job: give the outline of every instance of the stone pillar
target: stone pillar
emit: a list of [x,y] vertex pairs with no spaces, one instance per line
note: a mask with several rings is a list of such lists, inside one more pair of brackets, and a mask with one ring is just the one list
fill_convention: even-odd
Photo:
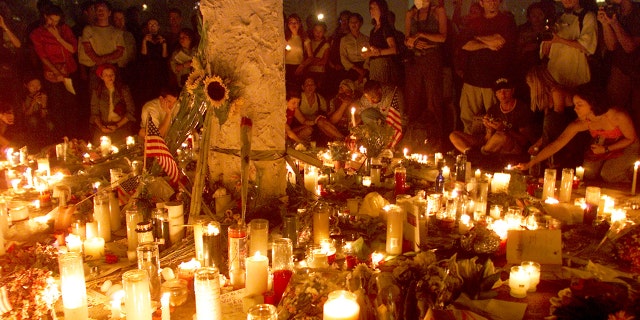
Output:
[[214,179],[222,174],[226,187],[234,187],[240,178],[240,117],[249,117],[253,120],[251,178],[259,187],[261,199],[284,195],[286,188],[286,171],[284,160],[286,111],[284,69],[284,40],[283,5],[282,0],[203,0],[200,5],[203,16],[203,30],[207,35],[208,42],[206,46],[207,57],[214,74],[229,75],[239,89],[242,102],[234,105],[230,110],[228,119],[222,124],[214,116],[211,133],[211,150],[208,161],[210,173]]

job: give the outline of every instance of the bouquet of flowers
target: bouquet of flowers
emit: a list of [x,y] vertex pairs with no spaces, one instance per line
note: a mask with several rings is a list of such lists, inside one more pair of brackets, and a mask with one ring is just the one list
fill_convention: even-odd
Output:
[[363,124],[352,129],[352,133],[356,138],[357,144],[363,146],[366,150],[365,154],[370,158],[378,157],[383,150],[388,146],[393,137],[394,131],[392,127],[385,124],[378,125],[374,124]]

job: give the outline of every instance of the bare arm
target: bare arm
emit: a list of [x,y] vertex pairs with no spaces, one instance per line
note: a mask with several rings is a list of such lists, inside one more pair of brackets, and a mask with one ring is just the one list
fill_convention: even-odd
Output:
[[4,30],[13,46],[17,48],[21,48],[21,43],[17,36],[9,29],[5,22],[3,17],[1,15],[0,17],[0,28]]
[[586,123],[585,123],[579,119],[569,124],[557,139],[549,144],[539,152],[537,156],[536,156],[527,163],[519,165],[520,169],[524,170],[528,169],[534,165],[541,162],[545,160],[553,155],[561,149],[579,132],[584,131],[588,129]]

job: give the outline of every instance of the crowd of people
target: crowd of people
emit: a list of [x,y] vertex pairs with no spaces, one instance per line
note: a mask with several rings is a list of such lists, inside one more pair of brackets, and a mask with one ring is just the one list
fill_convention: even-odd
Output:
[[[610,0],[599,8],[595,0],[539,0],[526,9],[527,22],[519,26],[501,0],[477,0],[463,13],[463,0],[453,0],[453,14],[448,16],[442,0],[417,0],[404,14],[404,29],[395,29],[395,16],[385,0],[369,0],[369,16],[345,10],[339,13],[338,24],[333,31],[321,20],[311,16],[304,21],[295,13],[287,15],[284,22],[285,49],[284,58],[287,93],[287,138],[295,143],[324,142],[346,139],[351,128],[362,123],[384,123],[393,109],[402,117],[403,144],[418,152],[455,150],[472,155],[519,155],[524,169],[541,162],[550,167],[572,166],[587,161],[595,161],[592,177],[606,171],[608,160],[628,161],[637,155],[637,131],[640,121],[640,10],[632,0]],[[166,17],[157,17],[140,24],[140,11],[135,6],[122,11],[101,0],[82,3],[82,16],[70,27],[61,9],[47,0],[39,0],[40,19],[20,29],[5,2],[0,0],[0,25],[4,45],[0,48],[0,144],[23,143],[39,147],[65,135],[86,137],[93,140],[102,135],[124,136],[138,132],[143,135],[147,116],[160,128],[166,129],[177,112],[174,105],[180,89],[191,69],[191,59],[199,39],[194,27],[184,29],[181,11],[171,8]],[[609,175],[616,181],[626,181],[633,166],[625,163],[624,174]]]
[[[449,18],[441,0],[415,0],[413,6],[405,12],[405,30],[394,29],[395,16],[384,0],[369,0],[371,26],[366,27],[361,14],[344,11],[340,13],[338,26],[330,37],[325,36],[327,28],[324,22],[307,19],[307,34],[298,15],[292,14],[286,18],[286,74],[288,99],[288,137],[295,142],[332,140],[340,137],[326,132],[348,135],[350,127],[371,121],[384,122],[391,107],[402,113],[404,138],[401,144],[417,151],[447,151],[451,149],[473,156],[522,162],[519,167],[526,170],[540,163],[553,168],[573,167],[585,163],[587,177],[616,182],[630,181],[634,162],[638,156],[636,130],[640,125],[640,7],[631,0],[611,0],[599,5],[593,0],[539,0],[526,9],[527,22],[519,26],[501,0],[479,0],[471,4],[468,12],[462,12],[462,0],[453,0],[453,15]],[[326,130],[328,121],[332,130]]]
[[[134,6],[125,10],[112,7],[106,0],[88,1],[81,4],[81,15],[71,27],[62,8],[47,0],[40,0],[37,4],[40,17],[26,26],[23,17],[18,17],[4,1],[0,1],[0,22],[3,44],[0,48],[0,116],[0,146],[26,146],[35,152],[65,136],[96,142],[100,136],[110,136],[113,141],[124,141],[124,137],[138,133],[145,134],[146,120],[140,116],[151,117],[159,129],[166,131],[172,119],[177,113],[174,106],[180,90],[191,70],[191,58],[195,52],[199,38],[194,28],[184,28],[182,13],[178,8],[170,8],[166,17],[151,18],[140,24],[141,10]],[[158,104],[158,100],[174,102]]]

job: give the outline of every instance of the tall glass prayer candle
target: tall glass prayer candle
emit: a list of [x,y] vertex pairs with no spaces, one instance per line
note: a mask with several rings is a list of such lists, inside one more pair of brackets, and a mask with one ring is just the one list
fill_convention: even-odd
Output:
[[171,246],[169,227],[168,213],[166,209],[162,208],[155,208],[152,212],[152,223],[154,231],[154,241],[158,244],[161,251]]
[[[293,247],[297,247],[297,216],[292,213],[288,213],[283,216],[282,230],[282,234],[283,238],[287,238],[291,240]],[[300,210],[307,210],[305,209],[297,209]]]
[[203,267],[216,267],[219,271],[222,267],[223,261],[222,257],[222,253],[224,245],[221,234],[220,223],[216,221],[211,221],[203,227],[202,235],[203,255]]
[[380,158],[371,158],[371,164],[370,173],[371,185],[376,186],[380,186],[381,184],[381,175],[382,163]]
[[318,185],[318,171],[319,169],[315,167],[310,165],[306,165],[304,169],[304,186],[307,191],[315,194],[316,193],[316,189]]
[[204,267],[196,270],[194,281],[194,287],[196,302],[196,319],[200,320],[204,319],[209,320],[222,320],[222,315],[220,297],[220,282],[218,269],[214,267]]
[[384,209],[387,213],[387,222],[386,245],[386,252],[391,255],[397,255],[402,254],[403,228],[404,222],[404,212],[399,206],[395,205],[387,205]]
[[539,263],[532,261],[522,261],[521,265],[529,275],[529,281],[530,279],[529,286],[527,292],[536,292],[537,288],[538,283],[539,285],[540,279],[541,266]]
[[271,270],[273,270],[273,289],[275,297],[275,303],[277,304],[282,296],[286,288],[293,273],[293,248],[292,241],[287,238],[282,238],[278,239],[275,239],[272,244],[272,266]]
[[249,239],[250,249],[248,253],[249,257],[253,255],[257,252],[261,252],[262,254],[266,254],[268,250],[268,243],[269,221],[265,219],[254,219],[249,222],[249,230],[250,234]]
[[142,244],[137,247],[137,257],[138,269],[144,270],[148,273],[148,277],[150,290],[151,300],[155,301],[159,301],[161,292],[160,269],[160,265],[159,250],[157,244],[153,243],[145,243],[147,244]]
[[65,318],[70,319],[88,319],[88,311],[86,287],[83,263],[82,254],[77,252],[67,252],[58,256],[61,285],[61,293],[63,304]]
[[195,254],[196,260],[200,261],[204,266],[203,249],[203,238],[202,238],[204,226],[208,223],[208,219],[204,217],[199,217],[194,220],[193,226],[194,238]]
[[571,198],[573,184],[574,170],[571,168],[564,168],[562,171],[562,175],[559,194],[559,202],[570,202]]
[[353,293],[343,290],[337,290],[330,293],[323,307],[323,320],[359,320],[360,307],[357,301],[357,296]]
[[120,230],[122,222],[121,219],[121,214],[118,197],[116,191],[110,191],[109,194],[109,202],[110,222],[110,226],[112,231],[116,231]]
[[329,226],[330,212],[330,208],[326,205],[319,205],[315,210],[313,214],[313,240],[314,244],[318,245],[325,239],[329,239],[330,235]]
[[542,195],[542,199],[543,201],[547,199],[548,198],[554,198],[555,196],[556,171],[556,169],[545,169],[544,178],[544,182]]
[[246,280],[245,291],[246,295],[261,295],[268,290],[268,265],[269,261],[267,257],[258,252],[254,255],[246,258]]
[[585,171],[584,167],[580,166],[578,167],[576,167],[575,174],[578,179],[582,181],[584,178],[584,171]]
[[183,202],[165,202],[165,207],[168,211],[169,222],[170,240],[172,244],[179,243],[184,237],[184,219]]
[[583,223],[588,225],[592,225],[596,219],[600,200],[600,196],[601,190],[599,187],[590,186],[585,189],[585,200],[586,206],[584,210]]
[[396,168],[394,172],[395,176],[395,195],[397,196],[405,193],[407,174],[406,168],[401,165],[400,166]]
[[148,273],[144,270],[135,269],[124,272],[122,276],[122,281],[125,294],[125,309],[127,320],[152,320],[152,314],[150,289]]
[[84,253],[85,257],[89,260],[95,260],[99,259],[104,256],[104,250],[105,242],[103,238],[99,237],[94,237],[84,241],[83,245]]
[[136,228],[137,224],[143,221],[143,217],[141,212],[137,210],[133,209],[126,210],[126,223],[127,235],[128,251],[135,251],[137,247],[138,243]]
[[496,172],[493,176],[493,178],[491,182],[491,192],[494,193],[508,193],[508,189],[511,177],[511,175],[507,173],[502,173]]
[[94,205],[94,209],[93,216],[94,220],[97,224],[98,232],[97,236],[101,237],[107,242],[111,242],[111,229],[110,220],[111,222],[109,196],[107,193],[100,193],[93,198]]
[[245,283],[245,261],[247,254],[247,228],[246,224],[235,224],[228,227],[228,246],[229,272],[230,280],[234,288],[237,289],[244,287]]

